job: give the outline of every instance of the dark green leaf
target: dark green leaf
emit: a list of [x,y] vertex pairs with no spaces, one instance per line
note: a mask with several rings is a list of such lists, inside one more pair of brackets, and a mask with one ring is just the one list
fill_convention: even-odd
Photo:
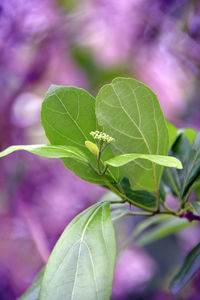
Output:
[[2,157],[19,150],[24,150],[43,157],[50,158],[61,158],[66,157],[73,158],[87,165],[88,160],[86,156],[82,151],[75,147],[70,146],[52,145],[48,145],[40,144],[38,145],[27,145],[11,146],[4,150],[5,151],[0,152],[0,157]]
[[19,298],[16,300],[37,300],[39,296],[39,292],[41,283],[44,273],[45,268],[42,268],[40,272],[38,274],[33,283],[25,293]]
[[192,249],[192,250],[187,256],[185,260],[183,265],[176,276],[175,276],[170,285],[170,288],[173,295],[177,294],[200,268],[200,242],[196,247]]
[[187,162],[185,164],[182,174],[182,181],[180,194],[180,198],[184,197],[192,185],[199,176],[200,174],[200,133],[197,133],[196,137],[195,138],[193,146],[187,158]]
[[193,144],[195,137],[197,133],[197,131],[191,128],[186,128],[178,130],[178,134],[184,134],[188,139],[191,145],[192,144]]
[[[93,139],[92,138],[89,132],[102,129],[97,124],[95,112],[95,99],[87,92],[85,90],[73,87],[51,86],[47,93],[43,103],[41,113],[41,120],[46,134],[51,144],[56,145],[61,145],[77,147],[87,156],[92,164],[96,166],[96,157],[89,151],[85,145],[85,141]],[[86,164],[71,158],[64,158],[63,161],[66,167],[74,172],[78,176],[87,181],[94,183],[103,184],[103,179],[99,176]],[[114,177],[117,182],[119,179],[119,170],[111,167],[108,172],[108,176]],[[108,159],[113,156],[108,147],[104,154],[104,160]]]
[[86,296],[87,300],[109,300],[111,295],[113,277],[116,255],[116,246],[114,229],[111,221],[110,210],[110,203],[102,202],[92,206],[77,216],[67,227],[54,248],[45,269],[45,273],[42,281],[39,300],[61,300],[66,299],[77,300],[81,300]]
[[149,208],[155,208],[156,206],[156,196],[153,194],[149,192],[141,190],[142,191],[136,191],[131,188],[129,181],[127,178],[123,178],[123,179],[120,183],[121,186],[124,192],[124,193],[130,202],[132,202],[133,205],[137,205],[138,204],[144,208],[144,211],[146,207]]
[[179,136],[172,148],[172,154],[178,158],[182,162],[183,168],[182,170],[171,169],[165,169],[163,173],[162,182],[168,187],[172,194],[177,196],[181,199],[187,196],[188,192],[190,193],[193,189],[196,189],[199,185],[197,181],[199,177],[200,173],[200,133],[197,133],[193,145],[191,145],[187,137],[183,133]]
[[[111,148],[115,156],[126,153],[137,153],[150,154],[167,155],[168,149],[168,132],[163,114],[156,96],[148,87],[134,79],[122,78],[115,78],[111,84],[106,85],[102,88],[97,96],[96,111],[97,117],[99,124],[103,126],[106,133],[115,138],[115,143],[111,143]],[[159,186],[159,183],[162,171],[162,167],[143,160],[139,162],[135,161],[124,167],[123,168],[124,174],[129,180],[132,187],[136,190],[146,189],[151,191],[155,190],[155,180],[153,168],[155,170],[157,183]]]

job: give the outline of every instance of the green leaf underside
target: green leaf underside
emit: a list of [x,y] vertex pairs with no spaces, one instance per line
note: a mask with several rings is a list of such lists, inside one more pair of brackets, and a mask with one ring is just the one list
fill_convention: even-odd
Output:
[[145,246],[162,238],[166,237],[171,234],[175,233],[187,227],[193,226],[197,222],[187,222],[189,221],[185,219],[175,218],[174,216],[174,218],[167,221],[163,223],[160,226],[153,228],[145,233],[136,241],[136,245],[140,247],[141,247]]
[[123,154],[110,159],[104,163],[115,167],[120,167],[129,163],[137,159],[141,159],[148,160],[155,163],[163,166],[172,167],[180,169],[182,169],[182,164],[178,159],[174,157],[157,155],[143,154],[139,154],[136,153],[132,154]]
[[[163,114],[156,96],[148,87],[134,79],[122,78],[116,78],[111,82],[113,83],[103,86],[96,98],[96,113],[99,124],[103,126],[105,132],[115,138],[115,142],[111,144],[111,149],[114,155],[120,155],[126,153],[135,153],[152,154],[167,155],[168,149],[168,132]],[[162,171],[162,166],[154,166],[151,162],[143,160],[144,161],[134,161],[123,168],[124,175],[128,178],[134,190],[138,190],[145,189],[153,191],[155,190],[153,171],[153,168],[155,168],[157,183],[158,185]]]
[[36,277],[33,283],[25,293],[19,298],[16,299],[19,300],[38,300],[39,292],[41,283],[44,273],[45,267],[41,269],[41,270]]
[[68,157],[73,158],[82,162],[87,165],[88,160],[86,156],[82,151],[75,147],[56,145],[49,145],[39,144],[37,145],[27,145],[11,146],[4,150],[5,151],[0,152],[0,157],[2,157],[19,150],[24,150],[43,157],[50,158],[59,158]]
[[176,276],[175,276],[170,285],[170,288],[173,295],[177,294],[187,283],[192,277],[200,268],[200,242],[196,247],[192,249],[192,250],[187,256],[185,260],[183,265]]
[[[92,140],[90,133],[91,131],[100,130],[101,132],[101,128],[97,123],[95,112],[95,99],[86,91],[80,88],[59,86],[51,86],[47,93],[42,105],[41,114],[41,121],[47,137],[52,145],[60,145],[73,146],[79,148],[89,159],[92,164],[96,166],[96,160],[93,154],[86,148],[85,143],[86,140]],[[73,171],[79,177],[87,181],[98,184],[103,184],[103,180],[86,164],[71,158],[64,158],[62,160],[67,168]],[[119,170],[111,167],[108,171],[108,174],[113,177],[118,181],[120,176],[119,174]],[[104,160],[114,156],[108,147],[103,156]]]
[[53,250],[46,267],[41,287],[39,300],[61,300],[65,299],[70,300],[82,300],[85,295],[87,295],[87,300],[109,300],[111,295],[113,277],[116,255],[116,245],[114,229],[111,220],[109,203],[104,202],[96,204],[79,214],[66,228]]

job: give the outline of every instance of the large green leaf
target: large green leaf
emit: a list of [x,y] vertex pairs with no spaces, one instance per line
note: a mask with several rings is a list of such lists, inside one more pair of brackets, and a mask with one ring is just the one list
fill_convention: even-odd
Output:
[[163,223],[159,226],[151,229],[149,230],[145,233],[136,241],[136,245],[141,247],[149,244],[156,241],[169,235],[177,232],[187,227],[192,226],[197,223],[193,222],[187,222],[189,221],[185,219],[177,218],[174,217]]
[[[112,83],[104,86],[100,91],[96,99],[96,113],[99,124],[103,126],[105,132],[115,138],[115,143],[111,143],[111,148],[115,156],[126,153],[135,153],[150,154],[167,155],[168,149],[168,132],[163,114],[156,96],[148,87],[134,79],[122,78],[115,78]],[[159,183],[162,171],[162,166],[156,165],[148,161],[134,161],[123,168],[124,175],[128,178],[133,188],[138,190],[145,189],[154,191],[155,187],[154,183],[156,174],[157,185]]]
[[198,270],[200,270],[200,242],[196,247],[192,249],[192,250],[187,256],[185,260],[183,265],[176,276],[174,278],[171,283],[170,287],[172,294],[177,294],[187,283]]
[[39,292],[41,283],[44,273],[45,268],[42,268],[41,270],[36,277],[33,283],[25,293],[19,298],[16,300],[37,300],[39,296]]
[[89,300],[110,300],[116,255],[116,248],[115,235],[110,213],[110,204],[105,202],[100,202],[87,209],[76,217],[67,227],[54,248],[52,253],[46,266],[39,297],[40,300],[61,300],[65,299],[70,300],[81,300],[85,297]]
[[135,153],[133,154],[125,154],[119,155],[106,161],[105,162],[105,163],[114,167],[120,167],[125,165],[137,159],[148,160],[157,164],[164,166],[172,167],[180,169],[182,169],[182,164],[177,158],[169,156],[160,155],[140,154]]
[[[73,87],[56,86],[52,85],[48,91],[42,105],[41,116],[41,120],[46,134],[51,144],[56,145],[63,145],[77,147],[87,156],[92,164],[96,166],[96,161],[95,157],[85,146],[85,140],[91,140],[90,131],[101,130],[97,123],[95,112],[95,99],[87,92],[85,90]],[[103,180],[86,164],[71,158],[64,158],[63,161],[66,167],[74,172],[76,175],[89,182],[103,184]],[[115,169],[111,167],[107,172],[110,176],[115,178],[117,182],[119,178],[119,170]],[[108,147],[104,154],[104,159],[108,159],[113,156],[113,155]]]
[[0,157],[2,157],[19,150],[24,150],[43,157],[50,158],[58,158],[69,157],[77,160],[87,165],[88,160],[86,156],[82,151],[75,147],[70,146],[50,145],[39,144],[37,145],[27,145],[11,146],[4,150],[5,151],[0,152]]

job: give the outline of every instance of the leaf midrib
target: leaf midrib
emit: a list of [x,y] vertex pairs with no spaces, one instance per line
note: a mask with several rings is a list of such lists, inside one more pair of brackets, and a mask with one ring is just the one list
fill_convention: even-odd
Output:
[[86,224],[80,239],[80,243],[78,257],[76,266],[76,270],[75,274],[74,283],[72,291],[71,300],[74,300],[75,290],[77,278],[78,273],[79,263],[81,252],[82,242],[83,244],[84,240],[85,233],[89,224],[94,216],[95,216],[99,209],[104,205],[106,204],[104,203],[102,204],[99,205],[101,206],[98,206],[89,218]]

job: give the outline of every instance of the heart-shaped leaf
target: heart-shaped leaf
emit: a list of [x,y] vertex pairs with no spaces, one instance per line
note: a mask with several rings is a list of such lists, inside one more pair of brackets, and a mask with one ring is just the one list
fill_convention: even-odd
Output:
[[11,146],[4,150],[5,151],[0,152],[0,157],[2,157],[19,150],[24,150],[43,157],[50,158],[60,158],[67,157],[72,158],[81,162],[87,165],[88,161],[88,160],[86,156],[82,151],[75,147],[70,146],[50,145],[39,144],[37,145],[27,145]]
[[177,294],[187,283],[198,270],[200,270],[200,242],[196,247],[192,249],[192,250],[187,256],[183,264],[183,265],[176,276],[175,276],[170,285],[170,288],[173,295]]
[[[56,145],[61,145],[77,147],[87,156],[92,164],[96,166],[96,157],[89,151],[85,145],[85,141],[91,140],[92,138],[90,134],[90,131],[101,130],[101,127],[97,123],[95,112],[95,99],[86,91],[82,89],[73,87],[56,86],[52,85],[48,91],[42,105],[41,116],[42,125],[51,144]],[[71,158],[64,158],[63,161],[66,167],[74,172],[79,177],[87,181],[98,184],[104,184],[103,179],[99,176],[86,164]],[[119,179],[119,170],[115,169],[111,167],[107,172],[112,179],[117,182]],[[103,155],[104,159],[108,159],[114,155],[112,153],[108,147]]]
[[39,300],[52,300],[59,299],[82,300],[87,295],[87,300],[110,300],[115,262],[116,254],[116,248],[115,235],[110,213],[110,204],[105,202],[100,202],[87,209],[77,216],[66,228],[53,250],[45,269],[45,272],[41,286]]
[[[115,156],[126,153],[139,153],[148,154],[167,155],[168,149],[168,132],[163,114],[156,96],[148,87],[134,79],[122,78],[115,78],[112,83],[104,86],[97,95],[96,102],[96,113],[99,124],[102,125],[106,133],[115,138],[115,143],[111,144],[111,149]],[[155,180],[158,186],[162,172],[162,166],[152,164],[151,162],[143,160],[142,162],[134,161],[123,168],[124,175],[128,178],[134,190],[138,190],[145,189],[153,191],[155,190]]]

